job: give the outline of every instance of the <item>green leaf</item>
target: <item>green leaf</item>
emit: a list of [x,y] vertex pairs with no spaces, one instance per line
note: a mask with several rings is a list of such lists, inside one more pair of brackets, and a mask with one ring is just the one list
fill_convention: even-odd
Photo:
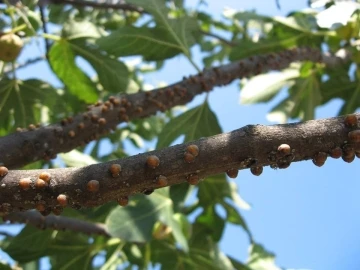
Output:
[[251,269],[262,270],[280,270],[280,269],[275,263],[275,255],[265,250],[263,246],[255,243],[250,246],[250,256],[248,260],[247,264]]
[[77,21],[73,19],[70,20],[64,23],[62,31],[62,37],[65,39],[70,40],[82,38],[98,38],[102,36],[103,32],[96,25],[89,21],[81,20],[83,21]]
[[63,39],[52,45],[49,54],[49,60],[54,71],[67,87],[71,94],[75,96],[79,99],[84,101],[88,103],[94,103],[98,98],[97,91],[92,81],[79,69],[75,63],[75,56],[70,43]]
[[322,99],[318,77],[315,73],[306,78],[300,78],[295,81],[296,82],[289,90],[289,96],[283,100],[275,107],[272,110],[267,117],[270,121],[276,121],[281,123],[285,123],[291,118],[299,118],[304,121],[311,120],[315,118],[315,108],[322,103]]
[[230,53],[229,58],[232,61],[256,55],[274,52],[276,52],[295,47],[303,40],[308,36],[304,33],[297,33],[283,38],[275,37],[267,39],[262,40],[258,42],[246,41],[242,41],[239,46],[234,47]]
[[90,156],[79,151],[74,149],[74,150],[71,151],[67,153],[63,153],[59,154],[60,157],[68,167],[80,167],[87,166],[89,165],[98,163],[95,159]]
[[270,101],[283,87],[292,85],[294,82],[290,80],[299,76],[299,72],[298,69],[286,69],[278,73],[271,73],[254,76],[250,80],[246,82],[245,86],[241,87],[240,100],[240,104],[251,104]]
[[227,202],[222,202],[221,205],[225,208],[227,215],[227,221],[234,224],[239,225],[247,232],[250,238],[252,238],[251,232],[242,216],[240,214],[238,210]]
[[184,17],[177,19],[169,19],[168,15],[169,11],[164,0],[129,0],[127,3],[142,7],[148,12],[154,16],[158,28],[161,28],[163,34],[169,36],[172,43],[177,45],[185,55],[190,56],[190,48],[195,41],[192,32],[199,29],[195,18],[188,17]]
[[125,92],[127,88],[129,81],[129,72],[125,64],[118,60],[114,59],[109,56],[103,54],[98,50],[86,45],[80,44],[70,43],[71,47],[75,54],[80,56],[87,60],[90,63],[97,73],[99,81],[105,90],[109,92],[114,93]]
[[20,16],[17,23],[18,25],[25,24],[27,25],[27,27],[24,31],[27,36],[32,36],[36,35],[37,30],[39,29],[42,24],[41,19],[39,13],[37,13],[33,11],[26,8],[24,8],[24,12],[18,12],[18,13]]
[[0,270],[12,270],[13,268],[9,265],[2,262],[0,262]]
[[64,107],[58,104],[59,96],[54,88],[53,88],[48,84],[39,80],[35,80],[33,79],[24,81],[16,80],[2,79],[0,82],[0,94],[2,98],[0,101],[0,112],[1,116],[0,121],[0,126],[5,127],[8,125],[5,123],[11,119],[15,120],[11,124],[11,128],[13,129],[17,127],[26,127],[30,124],[35,124],[40,122],[41,118],[45,119],[49,118],[49,114],[43,110],[44,106],[51,109],[55,112],[58,108],[59,110]]
[[200,223],[204,228],[201,229],[203,230],[205,228],[206,232],[215,242],[219,242],[222,236],[225,226],[225,220],[220,217],[215,210],[215,206],[211,206],[204,209],[203,213],[198,216],[195,222],[194,227],[194,234],[196,234],[196,228]]
[[218,175],[212,176],[203,181],[199,185],[198,196],[200,205],[205,206],[214,205],[214,204],[223,202],[227,198],[232,199],[237,206],[247,210],[251,207],[238,195],[236,183],[232,182],[228,182],[224,174],[220,174]]
[[344,104],[341,109],[339,115],[343,115],[353,113],[357,110],[356,109],[360,107],[360,87],[359,82],[354,90],[353,90],[349,99],[346,99]]
[[150,241],[154,224],[158,220],[172,228],[174,237],[186,252],[188,250],[187,241],[181,230],[181,228],[173,217],[172,202],[169,198],[169,194],[168,189],[160,189],[162,190],[157,190],[148,197],[140,197],[136,200],[132,200],[126,208],[120,207],[115,208],[109,215],[106,222],[109,232],[113,237],[117,237],[130,242],[138,242],[142,243]]
[[[158,27],[154,28],[138,27],[127,26],[113,32],[108,36],[97,39],[96,44],[103,50],[116,57],[136,55],[142,55],[145,60],[150,61],[156,61],[170,58],[180,53],[187,52],[188,48],[184,49],[181,44],[170,35],[168,31]],[[185,31],[183,34],[184,38],[187,42],[186,45],[190,48],[195,42],[191,34],[197,28],[196,21],[191,18],[183,18],[170,23],[176,25],[176,34],[182,34],[177,32]]]
[[29,225],[27,225],[17,236],[8,241],[10,242],[3,250],[11,256],[15,260],[21,263],[29,262],[44,256],[48,255],[48,248],[51,241],[51,236],[53,232],[50,230],[39,230],[39,229]]
[[182,135],[185,135],[185,142],[186,142],[198,139],[202,137],[208,137],[217,134],[221,133],[221,128],[215,115],[210,108],[208,102],[204,102],[204,104],[192,109],[169,121],[164,127],[162,132],[158,138],[157,149],[160,149],[170,145],[175,139]]
[[50,260],[52,267],[51,269],[58,270],[70,270],[74,269],[85,270],[92,269],[92,259],[94,255],[97,251],[96,243],[92,244],[93,245],[89,244],[89,237],[83,234],[75,234],[72,232],[58,232],[55,239],[54,239],[49,247]]

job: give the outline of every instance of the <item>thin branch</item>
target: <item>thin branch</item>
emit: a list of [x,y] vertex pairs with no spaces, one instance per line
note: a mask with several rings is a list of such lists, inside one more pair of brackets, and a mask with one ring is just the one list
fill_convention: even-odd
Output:
[[[39,9],[42,23],[43,32],[44,34],[48,34],[47,26],[47,22],[43,6],[39,5]],[[50,47],[50,43],[49,39],[45,38],[44,41],[45,41],[45,45],[46,57],[47,59],[49,56]]]
[[229,41],[216,34],[208,32],[201,30],[200,33],[207,36],[213,37],[217,39],[223,43],[229,46],[233,47],[239,45],[235,42]]
[[[30,59],[25,62],[21,64],[16,64],[15,67],[16,70],[24,68],[28,66],[29,65],[34,64],[38,62],[46,59],[46,57],[44,56],[41,56],[37,57]],[[4,72],[5,75],[9,74],[14,71],[12,69],[12,68],[6,68]]]
[[78,219],[70,218],[62,216],[56,216],[50,215],[45,217],[36,211],[28,211],[24,212],[15,212],[2,217],[4,221],[9,221],[12,223],[24,223],[29,224],[41,229],[69,230],[69,231],[86,233],[87,234],[95,234],[99,235],[110,236],[106,229],[106,225],[101,223],[92,223],[84,221]]
[[[350,116],[308,121],[300,123],[267,126],[257,125],[249,125],[234,131],[195,141],[122,159],[92,165],[80,168],[68,168],[33,170],[17,170],[9,171],[4,177],[0,178],[0,212],[5,213],[36,208],[42,212],[58,211],[59,207],[68,206],[77,209],[84,207],[93,207],[117,200],[120,204],[127,201],[128,196],[139,193],[149,194],[152,190],[185,182],[196,184],[199,180],[219,173],[228,172],[232,175],[234,171],[250,168],[254,174],[258,174],[264,166],[283,169],[289,167],[291,163],[312,159],[317,166],[323,165],[328,155],[338,158],[342,157],[347,162],[354,161],[355,155],[360,156],[359,124],[360,114],[355,114]],[[285,142],[289,147],[278,148]]]
[[216,86],[227,85],[236,79],[266,72],[270,70],[281,70],[293,62],[306,60],[320,62],[342,63],[344,59],[339,57],[323,56],[319,50],[306,48],[298,48],[273,54],[254,56],[228,64],[206,70],[169,86],[161,88],[148,92],[141,91],[135,94],[124,95],[120,98],[111,97],[108,101],[88,107],[87,112],[65,119],[60,123],[38,128],[31,124],[28,130],[23,130],[0,138],[0,164],[10,168],[15,168],[43,159],[47,160],[56,157],[57,153],[67,152],[77,147],[82,146],[110,132],[120,123],[139,118],[143,118],[154,114],[158,111],[164,111],[175,106],[188,103],[197,95],[211,90]]
[[49,0],[48,2],[52,4],[67,4],[72,5],[78,7],[91,7],[97,9],[109,9],[120,10],[131,11],[135,11],[139,13],[146,13],[144,9],[130,4],[122,3],[113,3],[99,2],[93,1],[73,0]]

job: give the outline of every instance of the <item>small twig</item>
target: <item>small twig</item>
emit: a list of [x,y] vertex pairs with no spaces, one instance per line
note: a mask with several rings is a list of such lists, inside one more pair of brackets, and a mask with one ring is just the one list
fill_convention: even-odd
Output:
[[200,32],[204,35],[216,38],[217,39],[223,43],[229,46],[233,47],[239,45],[235,42],[229,41],[224,38],[223,38],[216,34],[208,32],[201,30]]
[[[25,62],[24,63],[15,65],[15,69],[21,69],[28,66],[29,65],[36,63],[40,61],[45,60],[45,58],[44,56],[40,56],[40,57],[33,58],[28,60]],[[5,68],[4,73],[6,75],[7,75],[12,72],[12,68]]]
[[35,211],[28,211],[24,212],[15,212],[10,214],[3,217],[4,221],[9,221],[12,223],[23,223],[30,224],[38,228],[43,229],[47,229],[49,228],[57,230],[68,230],[76,232],[80,232],[88,234],[95,234],[99,235],[110,236],[106,229],[106,225],[101,223],[92,223],[84,221],[78,219],[70,218],[62,216],[57,216],[51,215],[44,217],[39,212]]
[[[39,5],[39,9],[42,23],[42,27],[43,31],[44,34],[48,34],[47,26],[47,22],[44,10],[44,7],[41,5]],[[46,38],[44,39],[45,41],[46,57],[48,60],[50,48],[50,44],[49,39]]]

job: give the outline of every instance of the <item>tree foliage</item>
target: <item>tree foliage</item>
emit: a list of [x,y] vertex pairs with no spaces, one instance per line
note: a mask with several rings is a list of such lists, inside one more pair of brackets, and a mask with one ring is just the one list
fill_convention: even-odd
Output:
[[[192,165],[194,172],[184,177],[179,171],[189,172],[181,166],[166,169],[170,173],[160,182],[154,171],[143,174],[152,181],[151,186],[140,178],[132,182],[112,184],[110,174],[103,179],[110,198],[118,196],[117,203],[91,195],[81,194],[83,204],[73,199],[83,186],[82,177],[87,173],[96,173],[118,160],[134,165],[138,173],[142,172],[146,155],[132,156],[126,145],[142,150],[145,143],[157,141],[155,153],[161,157],[165,153],[173,153],[169,160],[179,156],[190,164],[184,152],[169,147],[173,144],[195,141],[197,145],[208,145],[207,151],[211,150],[210,138],[214,140],[214,149],[225,149],[223,137],[209,137],[223,132],[207,97],[214,86],[225,85],[240,77],[240,103],[253,104],[279,100],[268,114],[269,119],[284,124],[291,120],[314,120],[316,108],[336,98],[344,101],[337,115],[353,114],[360,105],[359,54],[360,6],[356,1],[342,5],[330,0],[323,8],[292,12],[285,17],[271,17],[248,11],[226,10],[220,20],[202,9],[189,8],[184,1],[152,0],[130,0],[113,4],[89,1],[51,1],[46,5],[30,0],[13,5],[10,0],[0,5],[0,29],[3,36],[15,35],[22,40],[22,64],[17,57],[17,51],[4,55],[6,42],[0,39],[0,98],[0,150],[0,165],[27,170],[10,172],[0,176],[2,182],[0,211],[3,219],[27,224],[18,235],[5,237],[0,244],[1,248],[25,269],[37,267],[41,258],[48,256],[52,269],[143,269],[159,267],[163,269],[278,269],[273,254],[254,239],[240,209],[249,209],[248,205],[237,193],[237,184],[218,172],[227,171],[227,176],[236,177],[238,169],[250,168],[254,175],[260,174],[263,164],[285,169],[292,162],[311,158],[320,166],[319,156],[304,155],[308,149],[296,153],[274,154],[274,161],[264,153],[257,152],[256,158],[241,157],[233,169],[231,153],[221,163],[213,158],[213,169],[199,158],[202,170]],[[26,193],[10,194],[14,201],[3,201],[12,189],[4,184],[25,190],[37,185],[31,177],[28,188],[26,180],[19,184],[13,180],[21,174],[30,174],[39,169],[55,169],[53,175],[72,177],[72,183],[80,187],[69,191],[58,182],[33,202],[15,202]],[[185,56],[198,74],[181,73],[178,83],[149,91],[141,76],[162,70],[168,60],[179,55]],[[221,251],[219,245],[225,226],[231,222],[246,232],[251,243],[248,262],[241,262]],[[308,124],[309,132],[315,125],[311,139],[317,151],[343,141],[349,133],[341,125],[343,118],[326,121],[334,127],[326,139],[319,123]],[[354,145],[341,145],[340,154],[349,163],[360,153],[356,115],[354,124],[351,117],[345,118],[345,126],[354,132]],[[46,79],[35,71],[32,79],[24,79],[17,75],[19,69],[26,68],[39,61],[45,61],[57,80]],[[204,91],[207,95],[202,104],[190,109],[175,106],[185,104]],[[232,134],[246,134],[256,142],[257,133],[267,133],[266,129],[249,127]],[[285,126],[268,132],[284,132],[283,136],[297,143]],[[45,54],[33,55],[33,48],[45,43]],[[201,66],[194,61],[194,48],[201,50]],[[65,197],[55,197],[57,183]],[[104,145],[112,151],[104,156],[101,149]],[[80,171],[69,168],[93,165]],[[22,209],[37,209],[42,215],[36,211],[16,212]],[[129,178],[139,175],[134,172],[126,172]],[[57,205],[48,205],[48,200],[57,200]],[[218,214],[219,205],[224,209],[225,215]],[[59,163],[70,169],[57,169]],[[134,64],[133,58],[141,59],[140,64]],[[275,139],[267,144],[279,145]],[[243,151],[256,151],[245,146]],[[278,95],[286,88],[286,95]],[[88,190],[99,189],[88,185]],[[116,115],[107,111],[116,109]],[[12,269],[2,263],[3,269]],[[306,142],[299,140],[298,147]],[[268,70],[282,70],[275,73]],[[41,148],[43,155],[37,155]]]

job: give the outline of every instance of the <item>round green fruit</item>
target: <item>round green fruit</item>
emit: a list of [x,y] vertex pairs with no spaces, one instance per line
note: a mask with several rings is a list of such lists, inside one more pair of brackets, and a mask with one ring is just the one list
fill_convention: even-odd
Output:
[[9,62],[13,61],[17,58],[21,51],[23,46],[23,42],[20,37],[15,34],[11,33],[6,33],[4,34],[0,34],[0,60],[2,61]]

